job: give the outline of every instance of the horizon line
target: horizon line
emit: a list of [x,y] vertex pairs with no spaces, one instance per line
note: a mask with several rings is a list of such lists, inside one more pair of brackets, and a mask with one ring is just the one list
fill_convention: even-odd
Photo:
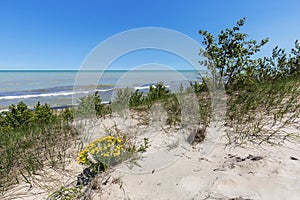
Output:
[[[85,70],[77,69],[0,69],[0,72],[5,72],[12,71],[10,72],[17,71],[50,71],[173,71],[173,70],[159,69],[153,69],[155,70],[149,69],[145,69],[141,70],[137,69],[108,69],[104,70],[96,69],[83,69]],[[196,69],[173,69],[177,71],[199,71]]]

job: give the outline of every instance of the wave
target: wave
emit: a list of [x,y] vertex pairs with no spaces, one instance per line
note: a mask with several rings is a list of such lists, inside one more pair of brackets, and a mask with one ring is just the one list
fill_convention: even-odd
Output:
[[[31,90],[29,91],[24,91],[8,92],[0,93],[0,100],[7,100],[26,99],[31,98],[50,97],[69,96],[79,94],[88,94],[96,92],[96,91],[101,92],[107,92],[111,91],[115,89],[121,89],[119,88],[112,88],[96,89],[80,88],[76,90],[72,90],[70,89],[74,89],[69,86],[65,86],[61,87],[58,87],[42,89]],[[140,86],[132,88],[135,90],[148,90],[151,86],[155,87],[155,84],[149,84]],[[164,87],[168,88],[171,86],[167,85]]]
[[95,90],[79,91],[61,92],[48,93],[34,94],[28,94],[18,95],[4,96],[0,96],[0,100],[5,100],[22,99],[32,98],[45,97],[51,97],[64,96],[68,96],[78,94],[87,94],[92,93],[97,91],[102,92],[107,92],[113,90],[113,88],[108,88],[110,89],[99,89]]
[[134,90],[140,90],[149,89],[151,87],[149,86],[141,86],[139,87],[134,87]]
[[[134,90],[143,90],[151,88],[149,87],[151,86],[155,88],[156,87],[154,83],[153,85],[149,85],[145,86],[134,87]],[[168,85],[165,86],[166,88],[170,88],[170,86]]]

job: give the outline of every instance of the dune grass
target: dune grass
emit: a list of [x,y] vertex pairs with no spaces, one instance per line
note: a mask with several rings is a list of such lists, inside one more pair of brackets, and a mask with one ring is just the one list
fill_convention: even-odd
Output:
[[246,88],[230,93],[228,98],[226,119],[227,135],[229,143],[236,144],[251,143],[260,144],[264,143],[277,144],[282,142],[287,139],[295,141],[299,139],[300,134],[296,132],[288,132],[284,129],[289,126],[296,125],[299,119],[300,109],[300,81],[298,77],[287,77],[280,80],[256,84],[250,88]]
[[75,129],[68,125],[68,122],[59,116],[53,114],[48,105],[44,105],[42,109],[36,107],[35,111],[30,110],[21,102],[19,106],[10,106],[10,111],[5,113],[1,116],[0,141],[0,187],[1,191],[5,191],[10,186],[22,182],[26,182],[31,185],[30,181],[30,177],[45,166],[64,168],[67,148],[73,143],[78,134]]

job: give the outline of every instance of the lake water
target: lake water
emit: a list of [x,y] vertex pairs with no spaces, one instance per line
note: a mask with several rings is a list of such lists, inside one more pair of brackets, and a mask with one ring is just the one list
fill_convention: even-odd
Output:
[[128,71],[122,70],[94,71],[79,71],[75,70],[71,71],[54,70],[48,71],[29,71],[0,71],[0,109],[4,109],[12,104],[16,104],[21,101],[25,102],[29,107],[33,107],[38,100],[42,103],[48,103],[52,106],[70,105],[76,103],[74,100],[74,96],[79,97],[91,94],[98,90],[103,101],[112,101],[114,91],[118,88],[130,87],[134,89],[139,89],[146,92],[150,85],[162,82],[171,89],[177,88],[181,83],[186,85],[190,81],[199,80],[199,74],[195,71],[152,71],[148,70],[144,71]]

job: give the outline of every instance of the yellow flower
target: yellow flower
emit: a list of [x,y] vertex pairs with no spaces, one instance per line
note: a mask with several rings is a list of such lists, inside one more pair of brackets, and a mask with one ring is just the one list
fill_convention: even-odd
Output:
[[[121,155],[121,152],[125,151],[125,149],[123,145],[123,140],[120,138],[115,137],[111,136],[106,136],[104,137],[98,138],[93,141],[86,146],[85,149],[80,152],[78,158],[78,163],[81,164],[89,164],[88,154],[93,155],[95,159],[99,162],[104,162],[103,158],[111,157],[115,158]],[[106,164],[108,163],[103,163]]]
[[111,155],[108,153],[104,153],[103,156],[105,157],[109,157]]

